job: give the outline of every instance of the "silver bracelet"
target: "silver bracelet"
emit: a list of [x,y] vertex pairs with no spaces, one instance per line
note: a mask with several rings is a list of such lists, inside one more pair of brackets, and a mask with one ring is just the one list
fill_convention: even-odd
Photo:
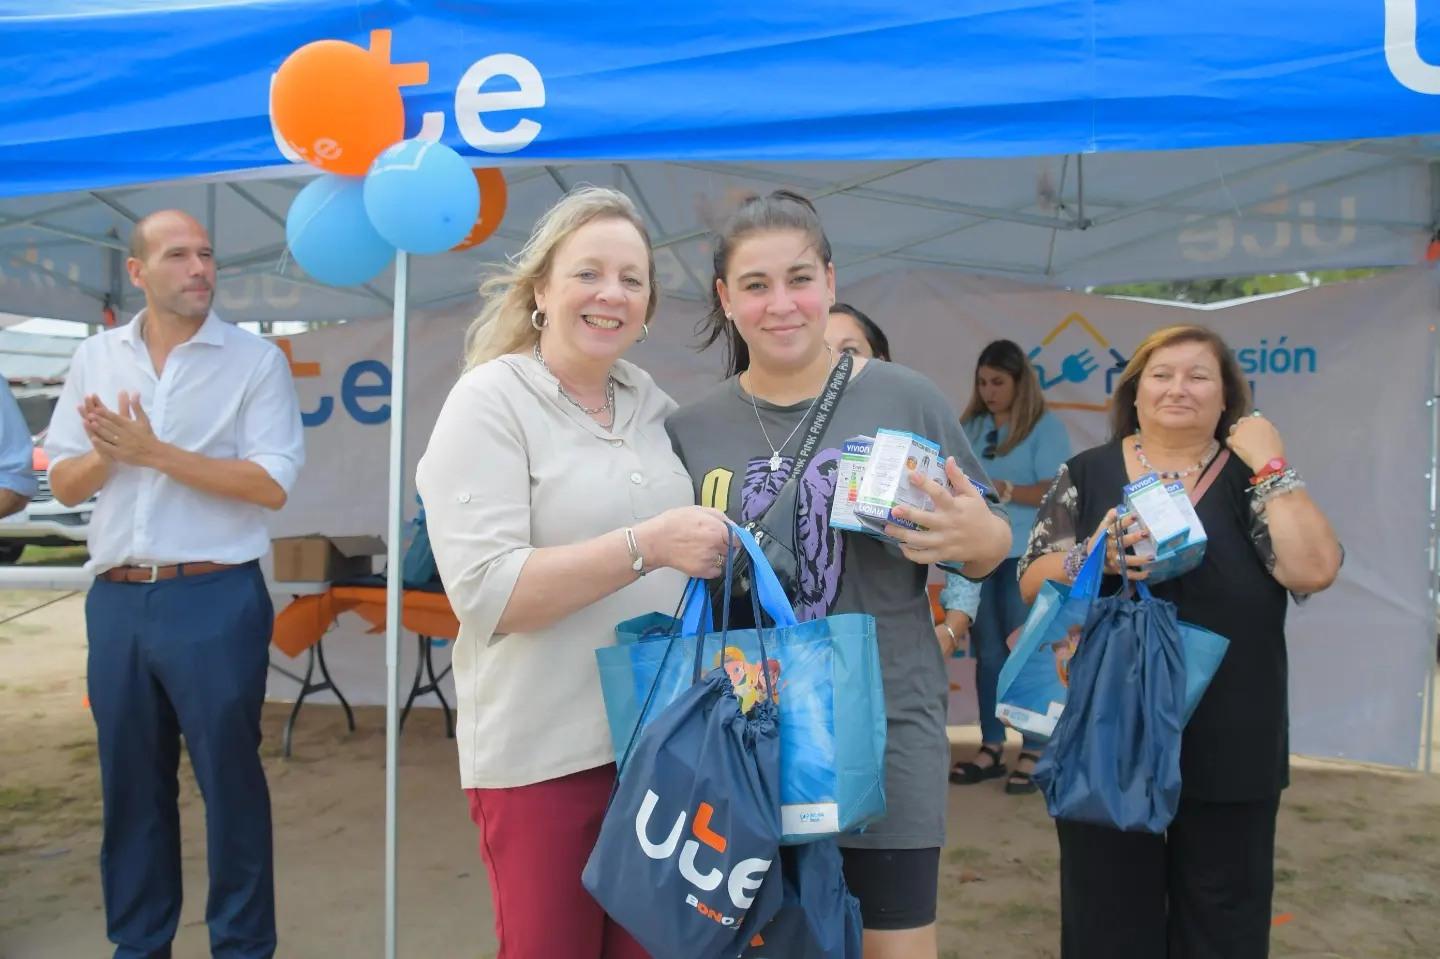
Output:
[[944,629],[949,635],[952,643],[958,644],[958,637],[954,630],[943,618],[938,625]]
[[1063,570],[1068,581],[1073,583],[1078,577],[1080,571],[1089,554],[1087,541],[1079,541],[1066,553]]
[[640,576],[644,576],[650,571],[645,568],[645,563],[632,528],[627,527],[623,530],[630,557],[630,568]]
[[1267,478],[1251,490],[1252,507],[1258,514],[1271,499],[1306,488],[1306,484],[1293,468],[1288,468],[1282,472]]

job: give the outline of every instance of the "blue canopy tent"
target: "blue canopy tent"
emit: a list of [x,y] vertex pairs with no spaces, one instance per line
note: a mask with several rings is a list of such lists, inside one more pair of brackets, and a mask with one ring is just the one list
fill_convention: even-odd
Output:
[[[707,209],[696,199],[786,182],[817,198],[847,277],[924,264],[1074,286],[1114,281],[1420,262],[1440,214],[1440,106],[1440,10],[1419,11],[1416,0],[1319,0],[1291,13],[1231,0],[1015,0],[962,5],[857,0],[789,6],[754,0],[690,4],[416,0],[353,2],[195,0],[171,6],[136,0],[57,0],[44,6],[0,0],[7,107],[0,117],[0,310],[97,322],[104,306],[125,314],[138,305],[123,278],[123,235],[140,215],[166,206],[188,207],[212,227],[231,319],[337,319],[394,311],[394,424],[403,424],[406,307],[472,296],[475,265],[513,250],[536,214],[578,179],[615,183],[634,193],[653,222],[665,285],[679,297],[705,297]],[[295,48],[324,37],[369,44],[374,30],[387,30],[391,62],[428,64],[426,81],[404,87],[408,135],[437,135],[476,164],[505,166],[511,189],[510,223],[479,250],[398,263],[393,278],[352,290],[330,290],[308,279],[284,258],[284,209],[313,171],[286,160],[269,127],[268,91],[272,73]],[[395,727],[399,624],[392,611],[387,652],[389,675],[386,956],[395,955]],[[398,569],[403,429],[391,431],[390,561]]]

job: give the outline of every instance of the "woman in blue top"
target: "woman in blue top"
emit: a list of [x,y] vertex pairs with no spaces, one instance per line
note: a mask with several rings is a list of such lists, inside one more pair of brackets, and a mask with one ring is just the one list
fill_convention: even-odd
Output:
[[[954,765],[949,780],[964,785],[1003,776],[1008,769],[1003,761],[1005,727],[995,716],[997,680],[1008,653],[1007,636],[1023,624],[1028,610],[1019,593],[1017,565],[1038,507],[1058,471],[1072,453],[1066,427],[1046,407],[1039,381],[1020,346],[1008,339],[989,342],[978,359],[972,396],[961,417],[963,428],[996,485],[1001,502],[1008,505],[1014,544],[1006,561],[982,585],[979,607],[971,628],[983,745],[971,761]],[[1027,739],[1005,787],[1007,793],[1024,794],[1036,790],[1031,777],[1040,745]],[[967,585],[957,576],[950,575],[940,601],[946,609],[963,608],[960,596]]]

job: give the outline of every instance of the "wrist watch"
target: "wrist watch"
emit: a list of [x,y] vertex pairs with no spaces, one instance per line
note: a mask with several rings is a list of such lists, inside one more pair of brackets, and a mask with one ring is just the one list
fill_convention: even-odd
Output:
[[1268,460],[1260,470],[1250,478],[1250,485],[1257,485],[1271,476],[1284,472],[1288,467],[1287,461],[1281,456]]
[[645,568],[644,559],[639,549],[633,528],[627,527],[623,530],[631,561],[630,567],[633,571],[642,576],[649,572]]

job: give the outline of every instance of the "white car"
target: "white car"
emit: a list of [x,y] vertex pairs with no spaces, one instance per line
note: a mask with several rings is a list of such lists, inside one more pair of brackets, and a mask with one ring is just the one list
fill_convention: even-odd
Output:
[[0,564],[13,564],[19,559],[26,545],[49,546],[65,546],[83,544],[87,541],[89,521],[95,504],[95,497],[72,507],[66,506],[54,498],[50,490],[47,473],[48,462],[41,446],[43,435],[36,438],[32,462],[38,491],[24,509],[0,520]]

